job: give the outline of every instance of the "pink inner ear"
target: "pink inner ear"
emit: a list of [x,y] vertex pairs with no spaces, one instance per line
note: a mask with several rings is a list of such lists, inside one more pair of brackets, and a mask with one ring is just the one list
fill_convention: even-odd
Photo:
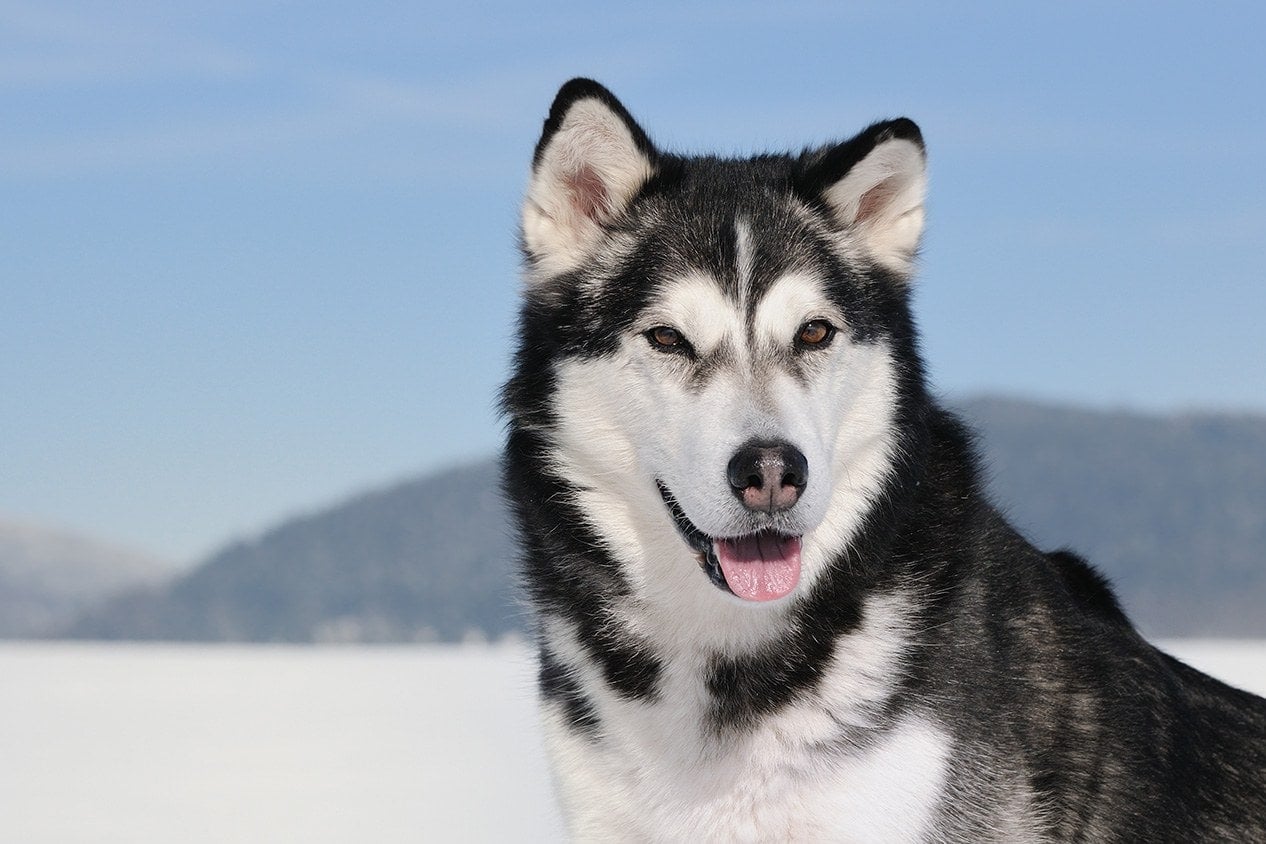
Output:
[[591,167],[583,166],[578,170],[569,176],[568,185],[573,206],[580,215],[591,220],[600,221],[606,218],[610,212],[610,198],[605,185],[595,171]]
[[864,193],[860,199],[855,217],[853,222],[863,222],[876,216],[892,201],[896,192],[888,179],[876,185]]

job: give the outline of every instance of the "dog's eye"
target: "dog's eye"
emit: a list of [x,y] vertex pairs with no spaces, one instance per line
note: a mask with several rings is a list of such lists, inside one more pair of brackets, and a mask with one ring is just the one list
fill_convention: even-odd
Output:
[[800,327],[797,337],[797,344],[803,347],[822,347],[829,345],[835,334],[836,330],[834,326],[824,320],[816,319],[807,322]]
[[666,326],[659,326],[648,330],[645,334],[652,346],[662,351],[671,351],[685,348],[687,344],[680,332],[673,328]]

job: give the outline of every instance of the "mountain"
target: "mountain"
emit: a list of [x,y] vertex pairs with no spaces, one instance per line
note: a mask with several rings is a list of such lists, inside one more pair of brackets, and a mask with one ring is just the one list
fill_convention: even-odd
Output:
[[170,578],[176,572],[172,565],[146,555],[65,532],[10,520],[0,520],[0,638],[38,637],[65,626],[90,607],[138,587],[154,585]]
[[[961,410],[979,432],[993,495],[1017,526],[1043,548],[1071,547],[1089,558],[1114,580],[1136,622],[1150,635],[1266,635],[1266,447],[1266,416],[1215,414],[1150,415],[1085,410],[1013,400],[983,399],[965,403]],[[523,628],[513,576],[514,548],[506,510],[498,495],[496,463],[491,460],[409,481],[284,524],[255,541],[228,547],[186,576],[166,586],[127,595],[85,615],[65,632],[74,637],[280,641],[453,641],[472,634],[493,638]]]
[[329,510],[289,521],[254,541],[231,545],[179,580],[162,589],[135,592],[85,615],[67,631],[74,638],[264,641],[274,642],[456,640],[469,635],[498,637],[522,626],[511,583],[513,552],[506,511],[498,493],[496,464],[489,461],[432,475],[352,499]]
[[984,399],[967,403],[962,409],[980,433],[995,498],[1017,527],[1042,548],[1070,546],[1088,557],[1112,579],[1132,617],[1144,631],[1167,636],[1224,635],[1266,635],[1266,468],[1266,416],[1243,414],[1184,413],[1159,417],[1125,412],[1098,412],[1014,400]]

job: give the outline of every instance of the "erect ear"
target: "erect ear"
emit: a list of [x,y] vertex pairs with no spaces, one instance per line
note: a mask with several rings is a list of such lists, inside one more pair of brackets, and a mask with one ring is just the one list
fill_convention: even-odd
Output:
[[534,154],[532,176],[522,210],[522,241],[532,267],[548,276],[573,268],[601,239],[604,227],[624,213],[639,190],[653,174],[657,155],[648,137],[614,96],[604,87],[589,79],[572,79],[561,88],[552,105]]
[[806,154],[802,159],[803,166],[798,186],[807,199],[823,203],[837,225],[856,236],[860,245],[873,261],[903,277],[909,277],[923,227],[926,180],[925,151],[920,131],[912,121],[902,118],[873,125],[849,141]]

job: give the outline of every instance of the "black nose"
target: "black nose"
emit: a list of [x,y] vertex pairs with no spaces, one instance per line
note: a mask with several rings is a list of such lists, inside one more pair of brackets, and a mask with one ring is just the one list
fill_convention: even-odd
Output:
[[806,457],[796,448],[787,442],[752,440],[742,446],[730,460],[727,469],[728,479],[734,493],[748,510],[772,512],[786,511],[796,504],[807,483],[808,467]]

